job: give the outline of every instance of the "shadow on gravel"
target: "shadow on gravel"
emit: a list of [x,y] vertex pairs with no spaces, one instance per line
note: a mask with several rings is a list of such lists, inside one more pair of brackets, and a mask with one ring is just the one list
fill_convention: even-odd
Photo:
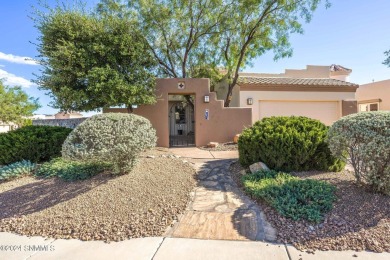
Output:
[[69,200],[98,186],[107,182],[110,177],[102,174],[87,180],[72,182],[66,182],[58,178],[42,179],[36,182],[17,187],[11,190],[0,193],[0,219],[16,217],[33,213],[52,207],[59,203]]

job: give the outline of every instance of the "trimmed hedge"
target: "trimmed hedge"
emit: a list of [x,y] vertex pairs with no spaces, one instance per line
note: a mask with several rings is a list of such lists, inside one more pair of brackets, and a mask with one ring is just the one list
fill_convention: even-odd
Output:
[[113,172],[122,174],[127,173],[132,169],[140,152],[155,146],[157,139],[155,130],[148,119],[134,114],[114,113],[106,113],[93,116],[89,118],[77,126],[64,142],[62,150],[62,154],[65,159],[74,160],[96,162],[110,162],[113,166]]
[[319,121],[305,117],[293,117],[270,117],[256,122],[252,127],[245,129],[238,140],[239,160],[241,164],[245,167],[260,161],[263,162],[272,169],[290,172],[291,171],[323,170],[340,171],[345,167],[345,161],[336,158],[332,155],[325,140],[329,128]]
[[328,136],[329,147],[334,155],[345,160],[348,160],[354,168],[354,173],[358,183],[364,183],[369,185],[373,191],[390,195],[390,112],[384,111],[378,111],[374,112],[365,112],[349,115],[340,119],[333,124],[329,131]]
[[48,161],[53,158],[61,156],[61,151],[62,145],[68,135],[73,130],[64,127],[48,126],[31,126],[33,125],[24,127],[5,133],[0,133],[0,165],[5,165],[23,160],[27,160],[35,163],[40,162]]
[[270,171],[261,171],[256,173],[243,176],[242,181],[246,192],[258,199],[262,199],[275,209],[280,215],[296,220],[304,219],[318,223],[323,219],[324,214],[332,209],[333,203],[336,199],[335,193],[335,187],[323,181],[312,180],[308,179],[303,180],[282,172]]

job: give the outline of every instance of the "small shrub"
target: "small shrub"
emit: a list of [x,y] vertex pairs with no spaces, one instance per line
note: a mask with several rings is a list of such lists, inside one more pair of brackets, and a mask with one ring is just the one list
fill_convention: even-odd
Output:
[[36,166],[35,164],[25,160],[23,161],[17,162],[0,168],[0,181],[4,181],[13,179],[32,174]]
[[4,165],[24,160],[28,160],[32,162],[41,162],[48,161],[53,158],[61,156],[61,148],[63,143],[67,136],[72,131],[70,129],[62,127],[46,126],[26,126],[9,132],[0,134],[0,164]]
[[321,170],[340,171],[345,167],[345,162],[332,156],[332,155],[325,141],[328,127],[319,121],[304,117],[296,117],[269,117],[257,122],[251,127],[244,130],[238,141],[239,158],[241,165],[248,166],[256,162],[262,161],[269,167],[276,170],[287,171],[287,172],[294,171]]
[[134,165],[137,157],[140,152],[148,148],[155,146],[157,138],[156,133],[148,119],[132,114],[108,113],[93,116],[77,126],[64,142],[62,152],[63,157],[67,159],[87,161],[105,161],[113,164],[115,173],[125,173],[130,171]]
[[62,158],[56,158],[43,164],[36,170],[35,175],[39,177],[48,178],[57,176],[67,181],[84,180],[92,177],[111,168],[110,165],[106,163],[87,162],[73,161],[65,160]]
[[333,154],[338,157],[349,161],[353,167],[355,176],[358,183],[366,183],[375,191],[390,195],[390,112],[380,111],[378,112],[367,112],[349,115],[340,119],[333,124],[328,133],[328,140],[329,146]]
[[[280,214],[294,220],[306,219],[318,223],[323,219],[323,215],[332,209],[332,205],[336,198],[334,194],[335,188],[326,182],[308,179],[302,180],[289,174],[272,172],[271,174],[256,173],[243,176],[242,180],[246,191],[255,198],[262,199],[275,209]],[[258,178],[262,176],[264,178]]]

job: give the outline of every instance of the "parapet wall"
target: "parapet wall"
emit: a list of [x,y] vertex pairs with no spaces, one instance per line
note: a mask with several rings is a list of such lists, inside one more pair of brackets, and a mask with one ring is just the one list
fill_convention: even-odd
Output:
[[73,119],[43,119],[33,120],[32,123],[34,125],[38,125],[55,126],[59,126],[69,128],[75,129],[74,128],[88,118],[75,118]]

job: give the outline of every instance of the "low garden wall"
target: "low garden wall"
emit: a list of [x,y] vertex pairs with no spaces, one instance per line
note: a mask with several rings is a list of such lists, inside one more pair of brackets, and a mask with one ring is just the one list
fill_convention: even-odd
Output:
[[39,125],[54,126],[58,126],[70,128],[74,128],[85,120],[88,119],[84,117],[85,118],[62,119],[41,119],[33,120],[32,123],[34,125]]

